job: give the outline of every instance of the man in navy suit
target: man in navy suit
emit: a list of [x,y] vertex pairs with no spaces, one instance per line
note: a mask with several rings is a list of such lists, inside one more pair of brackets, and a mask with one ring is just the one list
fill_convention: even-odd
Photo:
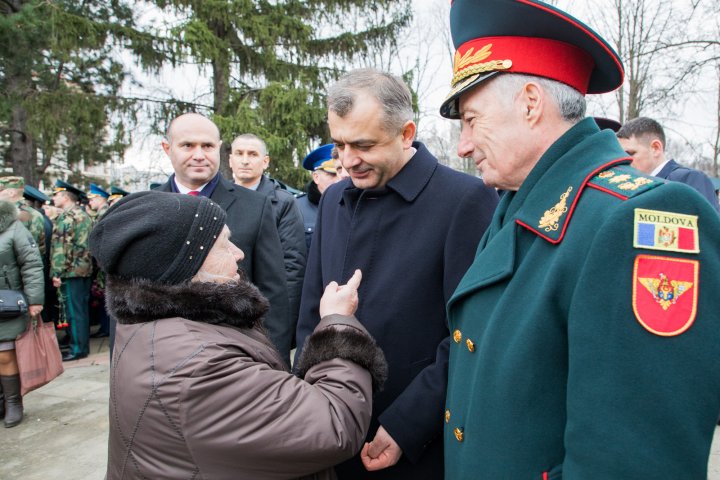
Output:
[[473,259],[478,242],[486,228],[498,202],[495,190],[484,185],[480,179],[444,167],[421,142],[416,142],[411,95],[406,85],[396,77],[372,70],[356,70],[341,78],[328,92],[328,123],[331,136],[350,178],[328,186],[321,199],[303,287],[297,334],[298,358],[304,341],[319,321],[319,301],[325,286],[332,281],[346,281],[357,268],[364,273],[357,316],[381,346],[388,361],[389,375],[384,390],[375,396],[368,440],[360,455],[336,467],[339,479],[436,479],[443,478],[442,420],[446,389],[449,334],[444,306]]
[[680,165],[675,160],[666,158],[665,151],[665,135],[662,126],[656,121],[647,117],[639,117],[625,123],[616,134],[623,148],[633,159],[632,166],[644,173],[664,179],[684,183],[692,187],[705,197],[713,206],[720,213],[718,198],[711,180],[707,175],[700,171]]

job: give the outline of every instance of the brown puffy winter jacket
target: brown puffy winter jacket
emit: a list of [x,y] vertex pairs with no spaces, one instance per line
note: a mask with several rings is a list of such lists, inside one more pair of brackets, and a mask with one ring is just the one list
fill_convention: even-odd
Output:
[[331,466],[353,456],[360,448],[370,422],[373,388],[379,388],[387,374],[383,353],[355,318],[334,315],[324,318],[308,341],[299,367],[303,379],[290,374],[258,323],[268,304],[253,285],[243,282],[239,285],[194,283],[177,286],[159,285],[144,281],[128,281],[110,277],[107,288],[109,309],[118,321],[111,375],[108,480],[129,479],[252,479],[335,478]]

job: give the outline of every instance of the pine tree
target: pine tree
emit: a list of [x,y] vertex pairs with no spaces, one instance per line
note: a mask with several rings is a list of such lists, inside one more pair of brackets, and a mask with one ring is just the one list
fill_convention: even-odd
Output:
[[254,133],[266,141],[271,157],[270,174],[298,187],[309,177],[294,165],[314,146],[329,141],[326,125],[325,89],[352,62],[371,55],[376,51],[393,46],[399,33],[409,24],[411,13],[410,0],[259,0],[155,0],[154,4],[179,17],[180,21],[170,32],[179,38],[183,54],[193,62],[203,65],[212,72],[213,109],[210,113],[220,128],[227,151],[234,136],[243,133]]
[[35,186],[52,161],[59,160],[72,170],[81,161],[88,165],[121,157],[130,142],[129,132],[138,106],[137,102],[120,97],[119,91],[126,74],[120,60],[121,51],[129,51],[142,66],[149,69],[157,68],[169,58],[163,41],[137,29],[133,15],[132,4],[124,1],[28,0],[1,0],[0,6],[0,143],[5,149],[5,166]]

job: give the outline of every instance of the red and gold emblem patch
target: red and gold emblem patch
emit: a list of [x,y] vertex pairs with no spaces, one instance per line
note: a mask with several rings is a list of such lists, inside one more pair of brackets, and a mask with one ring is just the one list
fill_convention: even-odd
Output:
[[635,262],[633,276],[633,309],[637,319],[648,331],[661,336],[672,336],[681,334],[689,328],[695,320],[697,309],[699,261],[648,255],[637,255]]

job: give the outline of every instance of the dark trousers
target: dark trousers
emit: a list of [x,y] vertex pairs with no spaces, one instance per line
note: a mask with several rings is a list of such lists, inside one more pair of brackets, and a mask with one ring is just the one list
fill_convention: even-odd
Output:
[[77,356],[84,356],[89,354],[89,314],[88,305],[91,282],[91,278],[87,277],[73,278],[62,278],[61,292],[64,297],[64,305],[66,317],[69,324],[70,340],[70,353]]

